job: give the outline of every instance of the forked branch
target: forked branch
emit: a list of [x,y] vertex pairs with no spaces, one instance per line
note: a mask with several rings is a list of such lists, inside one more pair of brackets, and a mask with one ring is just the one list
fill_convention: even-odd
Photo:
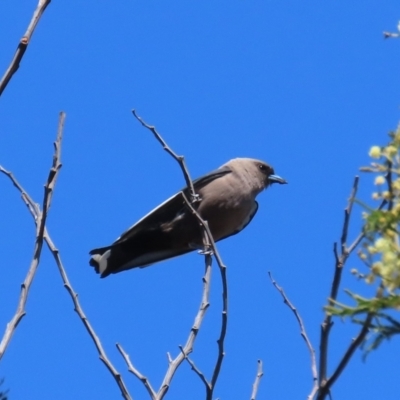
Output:
[[[62,135],[65,117],[65,113],[61,113],[57,137],[55,144],[55,152],[53,158],[53,163],[45,189],[45,198],[43,202],[43,212],[19,183],[11,172],[7,171],[0,166],[0,171],[7,175],[13,184],[21,194],[23,200],[34,219],[37,229],[41,236],[41,241],[45,241],[49,249],[55,260],[65,287],[69,294],[73,302],[75,310],[93,341],[99,354],[100,358],[112,375],[120,389],[122,395],[125,400],[130,400],[132,399],[121,376],[108,358],[97,335],[86,316],[82,308],[78,299],[78,295],[74,290],[69,280],[64,267],[58,250],[54,244],[45,226],[45,219],[42,215],[47,215],[51,202],[51,198],[54,190],[54,186],[61,164],[60,160],[61,152]],[[29,288],[38,265],[39,259],[32,270],[32,264],[27,277],[24,283],[25,285],[25,291],[21,292],[22,299],[25,305]],[[8,341],[12,337],[9,335]],[[8,324],[7,330],[10,325]]]
[[[44,193],[42,211],[37,212],[35,216],[36,226],[36,236],[32,260],[24,281],[21,286],[21,290],[16,312],[10,322],[7,324],[6,329],[0,344],[0,360],[4,354],[19,323],[26,313],[25,308],[30,288],[39,265],[43,243],[45,227],[47,216],[50,206],[55,183],[61,166],[60,158],[61,144],[65,116],[64,112],[60,114],[59,124],[53,159],[53,163],[48,176],[44,189]],[[10,171],[5,170],[1,165],[0,171],[6,175],[12,180],[14,185],[24,194],[25,192],[15,179]],[[35,206],[39,210],[39,206]]]
[[157,131],[155,127],[148,124],[133,110],[132,112],[135,118],[145,127],[152,132],[156,139],[171,156],[178,162],[189,190],[191,199],[187,199],[184,193],[182,192],[184,198],[187,206],[196,217],[203,230],[204,236],[203,242],[206,267],[206,271],[203,280],[203,292],[200,307],[191,330],[187,341],[185,345],[180,347],[180,352],[174,360],[169,355],[169,365],[159,391],[155,393],[151,386],[149,381],[133,366],[127,354],[120,345],[116,346],[124,358],[130,371],[139,379],[143,382],[150,395],[153,400],[161,400],[167,392],[173,377],[176,371],[183,360],[187,359],[190,364],[188,356],[193,350],[193,345],[206,311],[209,305],[208,301],[210,286],[212,254],[214,254],[220,269],[223,289],[222,298],[222,318],[220,335],[218,341],[218,354],[210,384],[204,376],[203,382],[206,383],[207,391],[207,399],[212,399],[213,392],[219,375],[224,356],[224,344],[227,328],[228,298],[228,289],[226,275],[226,267],[223,263],[217,249],[207,222],[203,220],[194,207],[194,203],[201,200],[195,192],[194,186],[192,181],[183,156],[179,156],[170,148],[162,137]]
[[311,370],[313,382],[313,386],[310,395],[308,396],[308,400],[312,400],[317,392],[318,390],[318,379],[317,364],[316,360],[315,351],[308,336],[302,319],[298,311],[290,301],[282,288],[277,283],[273,278],[271,272],[268,272],[271,282],[281,295],[283,299],[285,304],[291,309],[294,314],[300,328],[300,333],[302,337],[306,344],[308,350],[310,354],[311,366]]
[[31,20],[25,33],[18,44],[17,49],[11,62],[5,73],[0,81],[0,97],[8,84],[12,77],[18,70],[22,59],[29,44],[34,31],[40,19],[46,8],[50,3],[51,0],[39,0]]

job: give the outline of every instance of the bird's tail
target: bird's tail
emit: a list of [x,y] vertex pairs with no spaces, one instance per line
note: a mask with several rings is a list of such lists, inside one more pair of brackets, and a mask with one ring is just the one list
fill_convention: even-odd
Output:
[[110,252],[111,246],[107,246],[107,247],[98,248],[91,250],[89,254],[92,255],[91,260],[90,258],[89,264],[95,268],[96,273],[100,273],[103,278],[103,275],[107,267],[107,259],[109,258],[111,251]]

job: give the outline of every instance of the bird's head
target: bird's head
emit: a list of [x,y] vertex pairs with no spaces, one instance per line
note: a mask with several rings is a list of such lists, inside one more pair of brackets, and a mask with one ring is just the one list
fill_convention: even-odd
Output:
[[255,160],[254,163],[258,171],[258,174],[261,179],[264,183],[264,187],[266,188],[274,183],[285,184],[287,184],[287,181],[278,175],[275,174],[274,170],[271,166],[264,162],[263,161]]

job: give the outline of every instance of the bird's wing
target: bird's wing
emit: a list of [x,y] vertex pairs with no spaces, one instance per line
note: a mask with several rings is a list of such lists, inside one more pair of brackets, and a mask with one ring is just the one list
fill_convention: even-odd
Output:
[[[184,198],[182,192],[188,195],[188,189],[186,186],[183,190],[177,193],[162,203],[143,217],[122,234],[113,244],[117,244],[129,239],[135,235],[136,233],[141,231],[159,227],[161,224],[172,221],[182,213],[186,211]],[[195,191],[197,191],[212,181],[232,172],[229,167],[226,166],[213,171],[193,181]]]
[[119,243],[128,239],[133,236],[139,231],[144,230],[148,230],[154,227],[158,226],[163,223],[171,221],[184,209],[184,205],[185,201],[183,195],[182,197],[182,192],[179,192],[174,195],[166,200],[158,206],[143,217],[137,222],[125,231],[114,243],[115,244]]
[[246,219],[243,223],[243,225],[233,232],[232,233],[225,236],[218,240],[222,240],[234,235],[235,235],[244,229],[252,220],[257,212],[258,208],[258,202],[254,200],[254,204],[253,208]]
[[[227,166],[224,166],[220,168],[212,171],[201,177],[194,180],[193,179],[193,184],[196,191],[200,189],[209,183],[215,180],[232,172],[231,168]],[[188,190],[187,188],[183,188],[184,191]]]

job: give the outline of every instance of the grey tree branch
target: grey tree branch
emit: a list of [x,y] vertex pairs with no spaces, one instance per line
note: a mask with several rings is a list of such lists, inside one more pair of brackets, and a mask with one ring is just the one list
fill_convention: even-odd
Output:
[[29,44],[34,31],[40,19],[46,8],[50,3],[51,0],[39,0],[39,1],[26,31],[19,43],[15,54],[8,68],[0,81],[0,97],[4,90],[13,76],[19,68],[20,63]]
[[148,124],[136,113],[136,110],[132,110],[134,117],[146,128],[151,131],[157,140],[162,146],[164,150],[174,158],[178,163],[182,170],[187,187],[189,188],[192,199],[192,202],[199,201],[199,196],[195,192],[194,186],[188,170],[183,156],[179,156],[170,148],[162,137],[157,131],[155,127]]
[[[184,359],[192,352],[194,341],[196,337],[205,312],[208,307],[209,280],[211,275],[211,254],[214,254],[220,270],[223,288],[222,299],[222,319],[220,335],[217,341],[218,345],[218,354],[211,381],[206,387],[207,391],[207,400],[211,400],[216,383],[218,379],[224,356],[224,344],[227,328],[228,300],[228,290],[226,274],[226,268],[219,254],[210,230],[206,221],[204,221],[193,206],[194,203],[201,200],[195,192],[194,186],[184,160],[184,156],[179,156],[169,147],[165,141],[157,131],[155,127],[148,124],[137,114],[135,110],[132,110],[133,115],[143,126],[151,131],[155,137],[163,147],[179,164],[190,192],[191,200],[190,202],[182,191],[186,204],[197,219],[204,232],[204,237],[203,241],[206,266],[206,273],[204,279],[203,296],[200,308],[192,328],[185,346],[181,347],[181,353],[173,360],[169,360],[169,366],[163,382],[157,394],[157,399],[162,399],[166,393],[175,372]],[[204,304],[205,294],[208,300]],[[203,382],[208,382],[204,377]],[[207,306],[203,309],[203,304]]]
[[130,372],[138,378],[144,385],[150,395],[152,400],[162,400],[166,394],[169,388],[174,375],[181,364],[193,350],[194,343],[209,305],[210,280],[211,278],[211,255],[207,254],[206,257],[206,270],[203,279],[203,289],[201,303],[188,337],[186,343],[183,347],[179,346],[181,350],[175,359],[172,359],[168,354],[168,368],[158,392],[153,389],[148,379],[135,368],[131,362],[127,353],[123,349],[121,345],[117,343],[117,348],[120,352],[126,363]]
[[256,397],[257,395],[260,382],[263,375],[263,371],[262,367],[263,365],[261,360],[258,360],[258,365],[257,374],[255,380],[253,384],[251,397],[250,400],[256,400]]
[[[33,256],[28,272],[24,281],[21,286],[21,291],[16,312],[14,316],[8,324],[0,344],[0,360],[4,354],[6,349],[9,344],[17,326],[26,313],[25,308],[30,288],[40,262],[40,258],[43,244],[44,233],[47,216],[50,207],[52,195],[57,176],[61,167],[60,158],[61,144],[63,128],[65,117],[65,113],[60,114],[58,133],[55,144],[55,150],[53,158],[53,163],[48,176],[44,189],[44,194],[42,212],[38,212],[35,217],[36,225],[36,235]],[[0,171],[9,177],[17,188],[21,188],[21,193],[25,193],[21,187],[16,181],[11,172],[6,170],[0,165]]]
[[116,346],[118,350],[121,354],[125,361],[128,367],[129,372],[130,372],[136,376],[144,385],[148,392],[152,400],[156,400],[157,398],[157,393],[156,393],[151,385],[150,381],[135,368],[132,363],[129,356],[123,349],[121,345],[117,343]]
[[180,349],[184,355],[184,356],[186,360],[189,364],[191,368],[198,376],[205,386],[206,388],[206,396],[208,396],[208,394],[211,389],[210,383],[208,381],[204,374],[195,364],[189,357],[188,355],[184,353],[184,350],[182,346],[179,346]]
[[[45,226],[43,224],[42,238],[46,243],[55,260],[65,287],[69,294],[73,302],[75,310],[80,318],[86,329],[93,341],[99,354],[100,358],[112,375],[120,389],[122,395],[125,400],[133,400],[125,385],[121,376],[108,358],[103,348],[99,339],[87,318],[79,302],[77,294],[70,283],[64,267],[58,250],[54,244]],[[50,206],[50,202],[58,172],[61,166],[60,162],[62,133],[65,118],[65,114],[61,112],[57,138],[55,144],[55,153],[53,159],[53,165],[48,177],[52,177],[52,183],[47,191],[48,201],[44,202],[43,209],[47,213]],[[34,219],[37,229],[39,229],[42,212],[39,207],[19,183],[11,172],[7,171],[0,166],[0,171],[6,174],[17,189],[21,194],[23,200]]]
[[121,375],[109,359],[102,345],[100,340],[85,314],[78,299],[78,295],[74,290],[69,280],[65,270],[58,250],[52,241],[51,238],[46,229],[44,239],[56,262],[65,288],[69,294],[74,305],[74,310],[78,315],[92,340],[99,355],[99,357],[111,374],[116,382],[121,392],[122,396],[125,400],[132,400],[131,394],[130,395]]
[[219,254],[207,222],[203,220],[185,196],[184,193],[182,193],[187,205],[195,216],[196,216],[200,224],[207,234],[210,245],[218,264],[220,270],[223,289],[222,294],[222,319],[220,335],[217,341],[218,347],[218,354],[211,381],[208,386],[206,384],[207,395],[206,400],[212,400],[213,393],[220,371],[225,353],[224,350],[224,344],[227,328],[228,302],[228,289],[226,273],[226,268]]
[[312,390],[309,396],[308,395],[308,400],[312,400],[317,392],[318,390],[318,379],[317,364],[316,360],[315,351],[310,341],[306,332],[304,324],[300,315],[298,311],[290,301],[286,295],[282,287],[281,288],[273,278],[270,271],[268,273],[271,281],[274,286],[280,293],[283,299],[285,304],[291,309],[295,316],[298,322],[300,329],[300,333],[305,342],[310,354],[311,364],[311,369],[313,381],[313,385]]

